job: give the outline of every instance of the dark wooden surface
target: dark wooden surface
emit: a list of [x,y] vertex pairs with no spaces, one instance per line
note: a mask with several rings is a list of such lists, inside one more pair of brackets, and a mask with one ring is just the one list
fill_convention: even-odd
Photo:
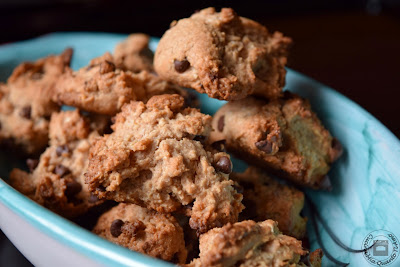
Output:
[[[323,1],[311,0],[307,1],[287,0],[258,1],[254,0],[242,1],[162,1],[149,0],[137,2],[133,1],[79,0],[6,0],[0,2],[0,43],[4,43],[27,39],[54,31],[97,31],[129,33],[134,32],[144,32],[154,36],[161,36],[172,20],[188,16],[195,10],[210,6],[231,6],[241,15],[254,19],[265,25],[271,30],[278,30],[293,38],[294,42],[288,66],[334,88],[358,103],[384,123],[393,132],[400,138],[400,88],[400,50],[400,3],[396,0],[327,0]],[[4,257],[6,251],[12,251],[12,255],[16,254],[4,237],[0,233],[0,256]],[[13,266],[26,266],[27,261],[17,261]]]

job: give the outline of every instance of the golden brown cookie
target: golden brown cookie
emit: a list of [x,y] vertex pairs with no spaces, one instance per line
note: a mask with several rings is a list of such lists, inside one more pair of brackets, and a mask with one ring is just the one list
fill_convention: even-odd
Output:
[[290,186],[282,184],[278,182],[259,169],[250,166],[244,173],[231,173],[230,178],[238,183],[243,190],[243,203],[245,207],[239,218],[241,220],[253,220],[257,222],[271,219],[277,222],[280,230],[286,235],[292,236],[298,239],[302,239],[305,235],[306,231],[306,218],[301,217],[300,213],[304,206],[304,193]]
[[112,242],[138,252],[146,254],[153,257],[176,263],[185,263],[187,255],[184,238],[183,231],[179,224],[173,216],[169,214],[164,214],[138,206],[134,204],[125,204],[121,203],[102,215],[99,219],[93,230],[94,233]]
[[237,222],[239,212],[244,208],[241,203],[242,195],[237,193],[233,187],[233,181],[227,179],[232,167],[229,155],[223,152],[216,152],[206,149],[200,141],[204,141],[209,135],[211,128],[211,116],[200,113],[197,109],[189,108],[183,108],[184,100],[180,95],[162,95],[153,97],[145,104],[141,102],[132,102],[122,108],[122,112],[116,115],[113,127],[114,132],[99,139],[91,149],[89,168],[86,175],[90,190],[100,197],[122,202],[134,203],[164,213],[185,209],[187,214],[190,218],[190,226],[200,232],[204,232],[214,227],[219,227],[229,222]]
[[230,223],[220,228],[215,228],[204,234],[200,238],[200,257],[191,262],[188,266],[217,266],[221,267],[238,266],[292,266],[306,266],[299,262],[302,255],[306,255],[307,251],[302,248],[302,242],[293,238],[280,233],[276,222],[269,220],[257,223],[253,221],[249,220],[231,224]]
[[224,140],[227,149],[246,161],[285,177],[298,184],[318,189],[326,187],[326,177],[331,165],[341,154],[341,147],[339,142],[331,136],[321,123],[307,101],[293,94],[286,93],[286,97],[269,101],[251,97],[241,100],[227,103],[213,116],[213,131],[210,137],[211,142]]
[[249,19],[238,16],[231,8],[223,8],[219,13],[213,8],[208,8],[200,11],[187,18],[172,23],[170,28],[162,37],[155,52],[154,65],[156,72],[164,79],[185,87],[192,88],[201,93],[207,93],[210,97],[225,100],[237,100],[253,94],[271,98],[279,96],[284,85],[286,72],[284,68],[287,60],[288,48],[292,40],[278,32],[272,34],[263,26]]
[[25,62],[16,67],[5,85],[0,83],[0,144],[8,144],[15,145],[28,154],[36,154],[42,151],[46,147],[48,140],[48,131],[49,119],[52,113],[59,110],[59,106],[51,100],[54,93],[54,87],[57,81],[70,63],[72,53],[72,49],[66,49],[62,54],[49,56],[45,58],[40,59],[35,62]]
[[80,115],[78,110],[55,113],[52,115],[50,123],[50,145],[41,156],[39,161],[37,160],[28,159],[27,163],[32,172],[28,173],[19,169],[13,169],[10,174],[10,184],[19,191],[32,199],[38,203],[63,216],[70,218],[78,216],[84,213],[90,208],[103,202],[89,192],[88,187],[84,182],[84,174],[87,169],[88,163],[89,149],[94,140],[100,136],[101,128],[104,128],[106,118],[97,118],[91,122],[88,118]]
[[83,110],[96,113],[108,115],[114,115],[119,112],[123,105],[132,101],[147,101],[152,95],[161,94],[176,93],[186,96],[186,91],[161,79],[156,75],[145,70],[136,74],[129,71],[124,71],[116,68],[114,59],[111,54],[107,53],[103,56],[93,59],[88,66],[76,71],[69,69],[60,79],[57,84],[57,91],[54,100],[63,104],[77,107]]
[[128,70],[136,73],[140,72],[144,70],[151,72],[153,71],[153,52],[149,48],[149,43],[150,37],[145,34],[138,33],[129,35],[123,42],[118,44],[115,48],[113,55],[115,59],[115,63],[117,67],[123,70]]

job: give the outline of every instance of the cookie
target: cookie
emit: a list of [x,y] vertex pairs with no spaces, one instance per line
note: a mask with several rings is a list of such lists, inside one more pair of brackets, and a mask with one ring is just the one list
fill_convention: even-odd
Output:
[[116,115],[114,125],[112,125],[113,133],[98,140],[91,149],[89,166],[86,176],[90,190],[101,198],[111,199],[120,202],[133,203],[159,212],[168,213],[184,209],[186,214],[190,217],[190,227],[201,233],[213,228],[221,226],[229,222],[237,222],[239,212],[244,208],[241,203],[242,195],[237,193],[233,187],[233,181],[228,179],[228,175],[231,171],[232,165],[228,154],[207,149],[202,144],[207,138],[211,130],[211,116],[200,113],[197,109],[189,108],[183,108],[184,100],[180,95],[160,95],[152,97],[146,104],[142,102],[132,102],[122,108],[122,112]]
[[112,242],[138,252],[157,258],[175,263],[185,263],[187,254],[184,238],[183,231],[179,224],[173,216],[169,214],[164,214],[138,206],[134,204],[127,204],[121,203],[102,215],[99,219],[93,230],[94,233]]
[[244,173],[233,173],[229,176],[232,180],[236,181],[243,191],[243,203],[246,208],[242,212],[239,217],[240,220],[253,220],[257,222],[271,219],[277,222],[280,230],[284,234],[300,239],[304,238],[306,231],[306,218],[303,218],[300,214],[304,206],[304,193],[291,186],[285,185],[278,182],[259,169],[250,166]]
[[223,267],[238,266],[307,266],[299,262],[301,257],[308,252],[302,248],[302,243],[294,238],[281,234],[275,221],[269,220],[257,223],[253,221],[249,220],[231,224],[230,223],[220,228],[215,228],[204,234],[200,238],[200,257],[186,266],[219,266]]
[[300,185],[319,189],[328,187],[327,183],[327,174],[331,165],[340,155],[342,150],[339,142],[331,136],[321,123],[307,101],[293,94],[286,93],[286,97],[269,101],[252,97],[226,104],[213,116],[213,131],[210,137],[211,142],[224,140],[227,149],[248,162],[287,178]]
[[37,154],[45,148],[48,142],[48,134],[49,120],[52,113],[59,110],[59,106],[51,99],[54,92],[54,87],[57,81],[70,63],[72,53],[72,49],[66,49],[62,54],[49,56],[45,58],[40,59],[35,62],[25,62],[16,67],[6,84],[0,84],[0,144],[6,145],[17,146],[22,151],[28,154]]
[[19,191],[45,207],[67,218],[72,218],[80,215],[84,213],[90,208],[103,202],[89,192],[87,185],[84,182],[84,174],[87,169],[88,163],[89,149],[94,140],[99,137],[100,128],[107,124],[100,117],[90,122],[88,118],[81,115],[78,110],[73,111],[67,111],[53,114],[50,123],[50,145],[41,156],[39,160],[28,159],[27,164],[31,171],[28,173],[19,169],[13,169],[10,174],[10,184]]
[[129,71],[124,71],[116,68],[114,59],[111,54],[105,53],[103,56],[93,59],[88,66],[76,71],[69,70],[58,80],[56,93],[54,100],[62,104],[76,107],[91,112],[108,115],[114,115],[119,112],[123,105],[132,101],[146,101],[152,96],[156,94],[178,93],[186,96],[187,93],[181,88],[164,81],[154,74],[145,71],[135,74]]
[[231,8],[223,8],[219,13],[213,8],[208,8],[200,11],[187,18],[172,23],[170,28],[162,37],[155,52],[154,65],[156,72],[164,79],[184,87],[192,88],[213,98],[224,100],[236,100],[244,98],[248,95],[258,95],[270,98],[278,97],[285,82],[285,65],[287,60],[288,48],[291,43],[291,39],[283,36],[280,32],[271,33],[263,26],[252,20],[238,16]]
[[153,60],[154,54],[149,48],[149,42],[150,38],[147,34],[130,34],[124,41],[118,44],[115,48],[113,56],[115,60],[115,64],[117,68],[127,71],[131,71],[136,73],[140,72],[144,70],[151,72],[153,71]]

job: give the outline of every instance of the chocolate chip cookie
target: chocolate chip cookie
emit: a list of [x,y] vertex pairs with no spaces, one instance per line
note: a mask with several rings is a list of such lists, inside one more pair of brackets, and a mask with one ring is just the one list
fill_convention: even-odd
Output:
[[176,220],[172,215],[160,213],[132,204],[125,204],[121,203],[102,215],[99,219],[93,230],[94,233],[112,242],[138,252],[146,254],[153,257],[176,263],[185,263],[187,255],[187,251],[185,247],[184,235],[182,229]]
[[231,8],[223,8],[219,13],[213,8],[208,8],[200,11],[187,18],[172,23],[170,28],[162,37],[155,52],[154,65],[156,72],[164,79],[185,87],[192,88],[201,93],[207,93],[210,97],[225,100],[237,100],[253,94],[271,98],[279,96],[284,85],[286,72],[284,68],[287,60],[288,48],[291,43],[291,39],[278,32],[271,33],[263,26],[252,20],[238,16]]
[[19,191],[32,199],[38,203],[63,216],[69,218],[75,217],[84,213],[90,208],[103,202],[90,193],[87,186],[84,182],[84,174],[87,169],[88,163],[89,149],[94,140],[100,136],[101,131],[107,123],[105,117],[97,117],[91,121],[76,110],[57,113],[53,113],[50,123],[50,145],[41,156],[40,160],[28,159],[27,163],[30,170],[30,174],[20,169],[13,169],[10,175],[10,184]]
[[129,35],[124,41],[118,44],[115,48],[113,56],[114,56],[115,62],[116,67],[123,70],[128,70],[136,73],[140,72],[144,70],[151,72],[153,71],[153,60],[154,54],[149,48],[149,43],[150,37],[147,35],[138,33]]
[[230,176],[231,179],[237,182],[243,191],[243,203],[246,208],[243,211],[239,216],[239,220],[253,220],[257,222],[271,219],[277,222],[280,230],[286,235],[292,236],[298,239],[302,239],[305,235],[307,218],[303,218],[300,214],[304,206],[304,193],[290,186],[282,184],[269,176],[264,172],[254,167],[250,167],[243,173],[232,173]]
[[227,149],[248,162],[259,166],[289,179],[297,184],[318,189],[329,187],[327,176],[330,166],[340,155],[342,151],[339,141],[333,138],[321,123],[307,101],[293,94],[287,92],[285,97],[269,101],[252,97],[237,101],[227,103],[213,116],[213,131],[210,137],[211,142],[224,140]]
[[171,84],[161,79],[156,75],[145,70],[136,74],[129,71],[124,71],[116,67],[113,56],[106,52],[103,56],[93,59],[88,66],[76,71],[69,69],[66,72],[58,81],[56,94],[54,100],[62,104],[74,106],[87,111],[101,114],[114,115],[120,111],[121,107],[125,104],[135,100],[140,101],[146,101],[152,96],[158,94],[178,93],[185,96],[188,94],[181,88]]
[[59,106],[51,100],[56,82],[70,64],[72,53],[72,49],[66,49],[62,54],[50,56],[40,59],[35,62],[25,62],[14,69],[6,84],[0,84],[0,144],[11,146],[16,146],[28,154],[36,154],[42,151],[46,146],[48,142],[48,134],[49,120],[52,113],[59,110]]
[[132,102],[124,106],[121,113],[117,114],[112,128],[114,132],[98,140],[91,149],[89,167],[86,175],[90,190],[101,198],[111,199],[120,202],[134,203],[164,213],[168,213],[184,209],[186,214],[190,217],[190,227],[201,233],[215,227],[219,227],[229,222],[237,222],[239,212],[244,208],[241,203],[242,195],[237,193],[233,186],[233,182],[227,178],[232,169],[232,164],[228,154],[207,149],[203,146],[211,130],[211,116],[200,113],[197,109],[189,108],[183,108],[184,100],[180,95],[161,95],[152,97],[146,104],[142,102]]
[[220,266],[220,267],[241,266],[307,266],[299,261],[302,255],[306,255],[307,251],[302,248],[302,243],[294,238],[281,234],[275,221],[269,220],[257,223],[253,221],[249,220],[231,224],[230,223],[220,228],[215,228],[204,234],[200,238],[200,257],[196,259],[186,266]]

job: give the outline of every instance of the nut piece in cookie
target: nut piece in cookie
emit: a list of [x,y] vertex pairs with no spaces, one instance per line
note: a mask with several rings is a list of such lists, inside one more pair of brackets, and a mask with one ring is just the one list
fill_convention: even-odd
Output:
[[99,219],[93,230],[94,233],[112,242],[138,252],[146,254],[150,256],[175,263],[185,263],[187,255],[187,251],[185,247],[184,235],[181,227],[173,216],[169,214],[164,214],[138,206],[134,204],[127,204],[121,203],[102,215]]
[[189,18],[182,19],[175,23],[162,37],[155,52],[154,63],[155,70],[162,78],[184,87],[192,88],[201,93],[207,93],[210,97],[225,100],[236,100],[244,98],[248,95],[258,95],[270,98],[279,96],[284,85],[286,72],[284,68],[287,60],[288,48],[291,43],[291,39],[283,36],[280,32],[271,33],[263,26],[252,20],[238,16],[231,8],[223,8],[220,12],[216,12],[214,8],[208,8],[195,13]]
[[298,184],[318,189],[327,189],[326,180],[330,166],[340,155],[342,150],[339,142],[331,136],[311,109],[307,101],[293,94],[288,97],[268,101],[251,97],[241,100],[227,103],[213,116],[213,131],[210,137],[210,143],[225,140],[226,149],[234,153],[239,157],[251,163],[285,177]]
[[298,239],[302,239],[305,235],[306,231],[306,218],[301,217],[300,213],[304,206],[304,193],[293,187],[279,183],[261,170],[254,167],[250,167],[243,173],[231,173],[230,178],[238,183],[243,192],[243,203],[246,208],[242,212],[239,217],[240,220],[253,220],[257,222],[271,219],[277,222],[280,230],[286,235],[292,236]]
[[239,266],[306,266],[299,262],[302,255],[306,255],[307,251],[302,248],[302,243],[294,238],[281,234],[275,221],[269,220],[257,223],[253,221],[249,220],[231,224],[230,223],[220,228],[215,228],[204,234],[200,238],[200,257],[186,266],[218,266],[222,267]]
[[119,202],[134,203],[164,213],[168,213],[180,210],[193,204],[192,208],[186,209],[186,213],[190,217],[190,227],[201,233],[215,227],[219,227],[229,222],[237,222],[239,212],[244,208],[241,203],[242,195],[237,193],[233,186],[233,181],[229,180],[227,172],[230,172],[231,166],[229,155],[223,152],[212,152],[205,148],[199,139],[206,139],[211,131],[211,116],[200,113],[197,109],[189,108],[183,108],[184,100],[180,95],[160,95],[152,97],[146,104],[142,102],[132,102],[124,106],[121,113],[117,114],[112,128],[114,132],[98,140],[90,150],[90,157],[89,168],[86,174],[86,181],[89,185],[90,190],[101,198],[111,199]]
[[103,56],[93,59],[88,66],[76,71],[69,69],[60,79],[56,87],[57,91],[54,100],[63,104],[77,107],[83,110],[96,113],[108,115],[114,115],[119,112],[123,105],[132,101],[142,101],[146,102],[151,96],[158,94],[178,93],[185,96],[188,93],[181,88],[171,84],[161,79],[156,75],[145,70],[136,74],[129,71],[124,71],[116,67],[114,59],[111,54],[107,53]]
[[87,118],[80,115],[78,110],[55,113],[52,115],[50,123],[50,145],[41,156],[39,161],[35,160],[28,160],[27,163],[31,171],[30,173],[17,169],[13,169],[10,174],[10,184],[19,191],[32,199],[38,203],[63,216],[69,218],[75,217],[84,213],[90,208],[103,202],[89,192],[88,187],[84,182],[84,174],[87,170],[89,151],[90,146],[99,135],[100,130],[98,126],[102,124],[98,120],[91,123]]
[[129,35],[124,41],[118,44],[115,48],[114,53],[115,63],[117,67],[123,70],[128,70],[136,73],[140,72],[144,70],[151,72],[153,71],[153,52],[149,48],[149,43],[150,37],[147,35],[138,33]]
[[16,67],[5,85],[0,82],[0,144],[16,146],[24,152],[28,154],[38,154],[45,148],[48,142],[48,135],[49,119],[52,113],[59,111],[59,106],[51,100],[54,93],[54,88],[57,81],[62,74],[69,65],[72,55],[72,49],[66,49],[61,55],[53,55],[40,59],[35,62],[25,62]]

